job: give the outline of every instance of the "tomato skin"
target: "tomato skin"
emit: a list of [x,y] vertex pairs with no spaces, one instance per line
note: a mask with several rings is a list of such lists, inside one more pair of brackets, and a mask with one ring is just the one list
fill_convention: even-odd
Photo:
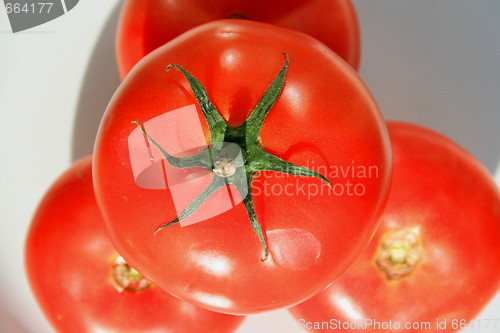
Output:
[[176,0],[172,1],[158,0],[127,0],[124,4],[121,14],[117,34],[117,60],[121,79],[125,76],[139,60],[152,51],[181,34],[196,26],[212,21],[226,18],[234,14],[241,15],[250,19],[290,28],[301,31],[314,37],[322,42],[337,53],[355,69],[359,68],[360,48],[360,42],[358,22],[354,7],[350,0],[277,0],[269,1],[261,0],[253,1],[237,0],[225,1],[191,0]]
[[208,311],[179,300],[161,290],[153,285],[139,292],[118,291],[113,284],[111,275],[112,261],[118,256],[106,234],[102,218],[96,203],[93,191],[91,168],[91,157],[87,156],[77,162],[56,181],[46,194],[35,213],[27,239],[25,252],[26,268],[30,284],[40,306],[55,329],[59,332],[183,332],[187,333],[198,332],[233,332],[245,317],[231,316]]
[[[495,294],[500,286],[500,194],[489,173],[475,158],[453,142],[440,134],[422,127],[405,123],[389,122],[388,126],[393,148],[393,182],[386,208],[382,216],[380,227],[366,251],[348,270],[327,289],[309,300],[289,310],[295,317],[310,322],[321,322],[335,319],[350,323],[371,319],[381,322],[417,323],[430,322],[432,326],[426,329],[404,329],[405,332],[452,332],[460,330],[460,322],[469,323]],[[420,226],[423,249],[423,260],[410,275],[390,281],[381,272],[374,260],[381,238],[390,230],[415,227]],[[436,320],[447,321],[446,327],[436,328]],[[383,332],[399,332],[403,330],[387,329]],[[354,332],[358,330],[335,329],[341,331]],[[319,329],[310,331],[327,332]]]
[[[390,181],[390,148],[384,122],[372,97],[354,70],[324,45],[304,34],[258,22],[241,20],[220,20],[193,29],[145,57],[124,80],[111,101],[100,126],[95,148],[94,170],[96,195],[104,216],[112,242],[125,259],[163,289],[180,298],[215,311],[237,314],[255,313],[293,305],[311,296],[328,285],[347,268],[366,245],[377,227],[379,214],[384,204]],[[131,121],[142,123],[173,110],[197,103],[188,83],[178,70],[164,71],[170,62],[184,67],[204,85],[212,102],[230,126],[239,127],[257,103],[283,64],[285,50],[291,60],[284,89],[264,122],[260,138],[264,149],[292,163],[305,166],[310,162],[317,166],[350,165],[354,159],[358,165],[378,167],[378,176],[363,180],[367,194],[359,197],[318,195],[311,198],[297,190],[299,186],[318,186],[319,181],[310,177],[274,177],[272,173],[262,173],[260,178],[281,187],[296,181],[300,184],[292,189],[294,195],[279,195],[265,194],[264,182],[252,182],[252,189],[263,194],[254,197],[256,215],[270,238],[271,258],[261,263],[262,248],[253,231],[243,204],[201,223],[184,227],[174,225],[154,234],[159,226],[178,217],[169,190],[147,190],[136,185],[133,179],[127,142],[129,134],[137,127]],[[299,243],[308,254],[308,259],[293,253]],[[214,273],[213,266],[221,268]],[[276,251],[277,246],[286,253]]]

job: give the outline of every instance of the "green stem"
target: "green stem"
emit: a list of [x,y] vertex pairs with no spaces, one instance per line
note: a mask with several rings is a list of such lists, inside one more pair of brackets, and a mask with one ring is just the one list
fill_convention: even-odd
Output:
[[[209,148],[193,156],[181,158],[171,156],[147,133],[142,125],[134,121],[141,129],[146,137],[160,150],[168,163],[179,168],[200,167],[214,171],[214,177],[211,182],[179,215],[176,219],[159,227],[156,232],[174,224],[188,217],[194,212],[214,193],[226,184],[236,186],[241,197],[249,217],[251,226],[262,246],[264,253],[263,261],[268,258],[269,252],[266,237],[255,211],[250,183],[255,172],[264,171],[271,171],[298,176],[317,177],[331,186],[327,178],[320,174],[304,167],[293,164],[267,152],[259,141],[259,135],[266,117],[284,89],[289,60],[285,52],[285,61],[280,70],[242,126],[235,128],[229,127],[211,102],[205,89],[201,83],[182,67],[177,65],[168,65],[167,70],[174,67],[181,71],[189,83],[198,102],[203,115],[210,130],[211,142]],[[218,170],[214,169],[214,164],[226,169]]]

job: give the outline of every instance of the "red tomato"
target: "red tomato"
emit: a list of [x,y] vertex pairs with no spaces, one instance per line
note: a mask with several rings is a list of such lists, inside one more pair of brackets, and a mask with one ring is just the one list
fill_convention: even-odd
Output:
[[[94,170],[96,194],[112,241],[125,259],[159,286],[180,298],[219,312],[243,314],[269,310],[291,305],[311,296],[328,285],[351,264],[373,235],[386,197],[390,175],[390,150],[385,125],[372,97],[354,70],[323,44],[304,34],[258,22],[241,20],[221,20],[195,28],[147,56],[123,82],[111,101],[101,124],[95,148]],[[288,56],[289,66],[281,93],[271,108],[258,136],[257,145],[251,146],[270,158],[280,158],[288,162],[323,173],[333,185],[332,189],[316,177],[296,177],[269,171],[257,173],[249,181],[256,215],[264,234],[270,255],[266,261],[262,244],[250,222],[247,203],[233,188],[215,193],[193,216],[189,223],[204,221],[188,226],[173,225],[155,233],[159,227],[179,217],[178,204],[198,190],[216,177],[216,171],[177,169],[177,173],[150,140],[143,137],[134,121],[145,125],[147,132],[159,141],[164,149],[180,156],[187,150],[214,144],[192,88],[179,69],[165,70],[167,64],[177,64],[186,69],[204,85],[210,99],[217,110],[213,116],[220,117],[229,141],[256,123],[245,121],[273,81]],[[247,174],[254,166],[250,161],[251,149],[247,147],[242,152]]]
[[93,191],[91,172],[91,156],[79,160],[53,184],[38,207],[26,243],[26,267],[32,289],[44,313],[58,332],[190,332],[233,332],[244,318],[211,312],[179,300],[152,285],[122,260],[113,248],[105,232],[101,214],[98,209]]
[[122,10],[117,33],[117,60],[120,74],[122,78],[128,73],[137,62],[150,52],[183,33],[196,26],[215,20],[233,17],[240,17],[295,29],[310,35],[321,41],[338,54],[352,66],[357,69],[359,65],[360,51],[359,29],[355,10],[350,0],[275,0],[271,1],[259,0],[248,1],[244,0],[217,1],[201,0],[175,0],[171,1],[161,0],[127,0]]
[[302,326],[311,328],[324,322],[331,323],[330,329],[310,330],[321,332],[339,331],[358,332],[363,329],[341,329],[345,324],[368,323],[363,330],[371,332],[451,332],[463,329],[497,291],[500,285],[500,194],[489,173],[476,159],[447,138],[433,131],[414,125],[394,122],[388,124],[393,150],[393,183],[380,228],[368,248],[352,267],[326,290],[309,300],[291,309],[292,314],[299,320]]

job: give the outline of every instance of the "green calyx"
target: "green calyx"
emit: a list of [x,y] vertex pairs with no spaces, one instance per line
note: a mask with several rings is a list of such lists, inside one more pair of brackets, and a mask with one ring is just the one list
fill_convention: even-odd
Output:
[[166,151],[149,135],[141,124],[136,121],[132,122],[140,127],[143,133],[153,145],[159,149],[168,163],[175,167],[182,168],[200,167],[212,171],[214,176],[209,185],[181,212],[177,218],[159,227],[155,233],[188,217],[195,211],[214,193],[226,185],[234,185],[242,198],[252,226],[264,250],[263,262],[269,255],[266,239],[254,209],[251,188],[252,177],[258,171],[272,171],[291,175],[315,177],[319,178],[331,186],[330,182],[322,175],[309,169],[285,161],[265,151],[259,140],[259,134],[265,119],[270,110],[277,100],[284,86],[288,65],[288,56],[285,52],[286,59],[280,71],[243,124],[236,129],[229,127],[211,102],[203,85],[181,66],[168,64],[167,71],[174,67],[181,71],[191,86],[209,128],[211,141],[207,149],[188,157],[174,157]]

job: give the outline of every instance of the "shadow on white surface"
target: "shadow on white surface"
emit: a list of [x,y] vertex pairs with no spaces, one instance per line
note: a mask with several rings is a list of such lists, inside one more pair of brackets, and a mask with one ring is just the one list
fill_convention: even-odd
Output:
[[358,12],[362,35],[362,56],[360,73],[377,101],[386,119],[413,122],[441,132],[462,146],[477,158],[493,173],[500,160],[500,51],[498,18],[500,13],[500,1],[479,1],[458,0],[452,1],[416,0],[385,0],[373,1],[353,0]]
[[29,333],[29,331],[7,310],[2,307],[0,307],[0,331],[3,333]]
[[122,4],[118,3],[110,14],[96,43],[88,64],[85,76],[83,80],[74,121],[72,142],[71,159],[75,161],[84,156],[92,153],[96,135],[100,121],[110,100],[120,83],[115,56],[115,36],[117,24]]

